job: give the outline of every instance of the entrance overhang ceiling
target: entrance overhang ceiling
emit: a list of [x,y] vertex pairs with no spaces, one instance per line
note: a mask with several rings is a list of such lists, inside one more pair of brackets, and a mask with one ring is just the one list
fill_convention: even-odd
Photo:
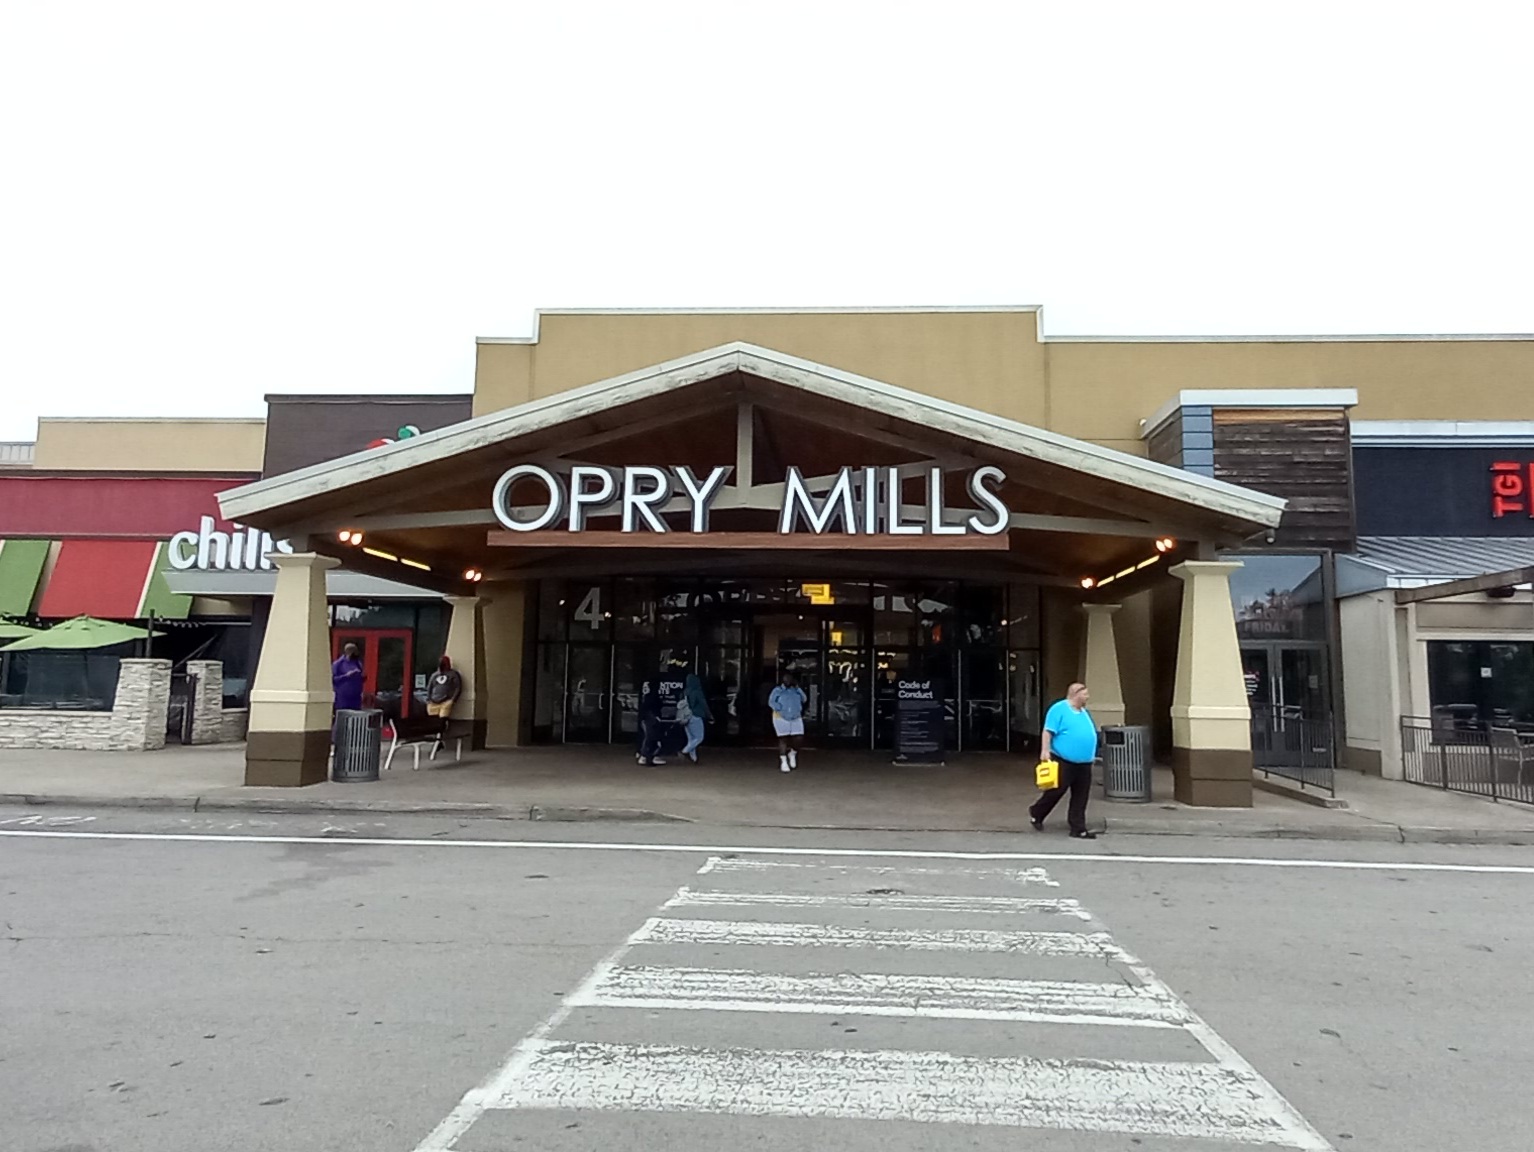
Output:
[[[754,478],[733,477],[736,483],[772,484],[790,464],[809,476],[847,466],[936,464],[955,470],[995,464],[1007,473],[1002,493],[1012,513],[1011,551],[1024,575],[1028,557],[1043,552],[1054,560],[1031,567],[1070,576],[1140,556],[1161,535],[1230,546],[1276,526],[1285,506],[1281,499],[749,344],[736,343],[483,416],[419,436],[255,482],[220,495],[223,516],[288,536],[307,536],[313,548],[354,559],[349,551],[332,549],[337,529],[354,528],[442,565],[473,564],[488,568],[509,550],[487,548],[493,484],[505,469],[524,462],[717,466],[755,459]],[[546,548],[526,562],[529,576],[556,563]],[[738,502],[738,527],[762,528],[747,502]],[[689,568],[688,556],[671,556],[672,568]],[[639,533],[632,552],[645,549]]]

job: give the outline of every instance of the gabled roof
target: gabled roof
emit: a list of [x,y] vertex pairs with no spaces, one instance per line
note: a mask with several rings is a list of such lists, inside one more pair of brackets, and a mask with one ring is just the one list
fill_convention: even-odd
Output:
[[222,493],[220,501],[224,517],[241,520],[320,495],[519,438],[624,405],[724,376],[739,373],[999,450],[1124,485],[1261,528],[1276,526],[1286,503],[1282,499],[819,364],[751,344],[736,342],[489,414],[402,441],[325,462]]

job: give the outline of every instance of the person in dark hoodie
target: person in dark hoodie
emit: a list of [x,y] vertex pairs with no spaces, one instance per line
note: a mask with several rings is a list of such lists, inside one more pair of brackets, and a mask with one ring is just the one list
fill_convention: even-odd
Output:
[[638,702],[639,747],[637,753],[637,763],[642,766],[660,766],[666,763],[657,757],[665,730],[665,723],[661,717],[662,705],[658,676],[652,676],[643,683]]
[[701,681],[696,674],[687,674],[684,696],[678,707],[678,719],[685,727],[687,739],[681,753],[696,763],[698,759],[697,750],[702,744],[705,736],[705,723],[714,721]]

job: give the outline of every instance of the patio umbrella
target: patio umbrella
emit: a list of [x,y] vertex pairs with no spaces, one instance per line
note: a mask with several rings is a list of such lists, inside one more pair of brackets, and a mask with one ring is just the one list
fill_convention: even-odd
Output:
[[0,641],[7,641],[14,640],[37,634],[40,630],[19,624],[0,622]]
[[147,637],[158,637],[164,633],[151,632],[141,627],[81,616],[41,631],[35,630],[3,646],[5,653],[32,651],[90,650],[143,640]]

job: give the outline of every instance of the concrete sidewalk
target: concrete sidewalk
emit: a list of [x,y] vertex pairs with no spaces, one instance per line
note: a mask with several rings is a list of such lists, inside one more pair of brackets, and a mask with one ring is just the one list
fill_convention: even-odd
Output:
[[[675,763],[644,770],[622,750],[603,748],[524,749],[467,754],[461,764],[447,756],[414,772],[406,753],[378,783],[326,783],[302,789],[243,788],[243,745],[226,745],[145,753],[103,753],[0,750],[0,804],[135,807],[206,811],[437,813],[508,819],[559,820],[668,820],[737,826],[936,831],[1027,831],[1026,809],[1035,797],[1031,763],[1014,757],[970,754],[945,767],[896,766],[862,753],[806,752],[799,772],[781,774],[772,753],[709,749],[705,764]],[[1259,790],[1252,809],[1198,809],[1172,802],[1170,772],[1157,768],[1152,804],[1093,801],[1088,814],[1093,827],[1119,833],[1237,837],[1534,845],[1534,809],[1338,772],[1338,795],[1346,808],[1322,808]],[[1063,834],[1062,809],[1051,818],[1051,834]]]

